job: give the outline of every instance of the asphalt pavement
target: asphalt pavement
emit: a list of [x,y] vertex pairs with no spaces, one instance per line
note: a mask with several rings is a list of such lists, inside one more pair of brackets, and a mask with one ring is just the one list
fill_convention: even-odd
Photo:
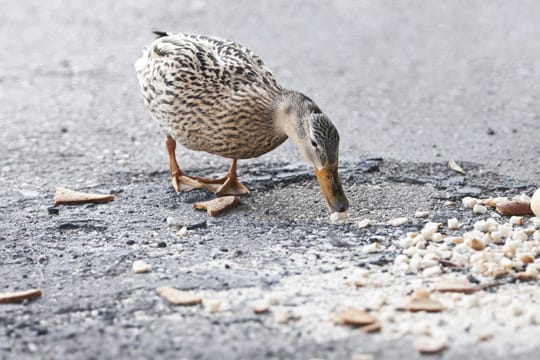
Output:
[[[383,221],[427,208],[439,211],[440,220],[452,214],[441,203],[468,195],[489,196],[529,193],[540,184],[540,26],[540,3],[532,1],[455,1],[451,2],[395,1],[161,1],[5,1],[0,2],[0,101],[0,292],[40,286],[44,297],[24,305],[1,305],[0,313],[0,359],[25,358],[306,358],[347,359],[358,353],[370,353],[381,359],[419,357],[408,339],[362,334],[333,325],[327,313],[302,314],[290,327],[274,325],[271,316],[254,316],[250,306],[298,275],[316,282],[317,276],[372,264],[384,267],[379,255],[364,260],[357,250],[377,236],[396,239],[405,233],[395,229],[359,230],[353,223],[342,227],[328,223],[328,213],[313,177],[290,142],[260,158],[239,162],[239,175],[255,192],[229,215],[214,219],[191,209],[192,202],[213,197],[203,192],[175,194],[170,187],[164,139],[145,111],[132,65],[153,38],[151,30],[210,34],[238,41],[260,55],[283,85],[304,92],[318,103],[340,130],[343,183],[350,198],[352,217],[369,216]],[[174,308],[153,293],[159,284],[197,291],[230,304],[215,317],[199,308]],[[49,213],[55,187],[116,194],[113,204],[60,208],[58,215]],[[190,173],[215,176],[226,171],[228,164],[224,159],[178,148],[178,163]],[[339,300],[327,301],[333,288],[323,286],[318,293],[303,294],[301,285],[281,305],[293,308],[312,301],[331,313],[339,310]],[[450,347],[440,358],[502,358],[507,354],[488,345],[477,347]],[[142,258],[154,264],[151,274],[132,274],[131,262]],[[461,179],[445,166],[448,160],[456,160],[468,173]],[[532,356],[537,348],[516,349],[510,346],[514,358]],[[174,236],[178,226],[196,225],[185,239]],[[391,260],[394,252],[382,256]]]

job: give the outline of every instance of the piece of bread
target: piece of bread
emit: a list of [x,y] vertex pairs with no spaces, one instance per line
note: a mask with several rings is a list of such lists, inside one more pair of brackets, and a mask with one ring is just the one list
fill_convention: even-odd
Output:
[[54,199],[54,206],[63,205],[72,205],[90,203],[104,203],[109,202],[114,200],[114,195],[108,194],[107,195],[79,192],[68,189],[67,188],[59,187],[56,191]]
[[40,289],[29,289],[31,290],[20,291],[0,294],[0,303],[19,303],[25,300],[31,300],[36,298],[41,297],[42,293]]
[[502,215],[507,216],[511,216],[528,215],[532,213],[531,209],[531,205],[529,201],[521,200],[512,200],[508,201],[499,202],[496,206],[496,211]]
[[201,210],[206,210],[209,216],[217,216],[234,207],[239,203],[237,196],[226,196],[220,197],[215,199],[203,202],[194,203],[193,208]]

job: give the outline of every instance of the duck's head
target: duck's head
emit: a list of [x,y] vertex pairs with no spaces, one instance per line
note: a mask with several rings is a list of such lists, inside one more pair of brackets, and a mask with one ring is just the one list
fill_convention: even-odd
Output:
[[312,100],[300,93],[295,92],[291,95],[278,107],[276,119],[279,127],[283,130],[294,143],[307,163],[313,167],[323,195],[330,210],[337,212],[343,212],[348,209],[349,204],[341,184],[338,174],[339,134],[336,128],[329,119]]

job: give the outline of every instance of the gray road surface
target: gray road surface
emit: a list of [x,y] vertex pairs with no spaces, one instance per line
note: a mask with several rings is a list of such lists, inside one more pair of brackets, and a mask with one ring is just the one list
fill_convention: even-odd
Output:
[[[317,337],[301,326],[287,333],[250,313],[246,297],[232,313],[213,318],[190,309],[172,309],[152,293],[156,285],[168,283],[184,289],[212,290],[253,288],[270,289],[291,274],[316,274],[359,262],[354,248],[338,245],[341,238],[363,245],[373,234],[330,226],[318,189],[290,143],[261,158],[240,162],[240,173],[256,191],[231,217],[210,220],[190,209],[190,202],[209,196],[203,193],[174,194],[169,185],[166,154],[161,136],[144,111],[132,64],[157,30],[214,34],[241,42],[263,57],[283,85],[305,92],[332,118],[340,131],[345,187],[352,200],[352,213],[388,219],[424,206],[438,207],[442,197],[460,198],[473,185],[477,195],[498,191],[530,191],[539,184],[540,106],[540,4],[533,1],[456,1],[448,2],[398,1],[231,1],[19,1],[3,0],[0,5],[0,135],[0,291],[38,286],[44,290],[44,298],[24,306],[10,305],[0,308],[0,358],[105,358],[122,357],[229,358],[348,358],[356,352],[371,352],[384,359],[417,357],[408,341],[389,342],[376,335],[369,338],[355,334],[339,339]],[[47,214],[55,187],[63,185],[78,189],[117,193],[119,199],[110,205],[62,208],[57,216]],[[189,171],[208,175],[227,170],[224,159],[180,149],[178,162]],[[176,239],[165,219],[191,224],[206,220],[208,225],[183,242]],[[435,182],[456,177],[443,166],[423,163],[444,162],[450,159],[462,161],[471,175],[447,186]],[[478,349],[450,349],[442,358],[503,356],[486,346]],[[141,257],[150,258],[158,269],[146,277],[134,278],[129,269],[133,260]],[[396,177],[426,172],[425,176],[440,175],[420,185],[396,181]],[[383,157],[379,172],[366,172],[364,158]],[[531,350],[512,349],[516,357],[528,355]],[[229,272],[220,266],[228,262],[234,266]],[[371,191],[367,184],[381,185]]]

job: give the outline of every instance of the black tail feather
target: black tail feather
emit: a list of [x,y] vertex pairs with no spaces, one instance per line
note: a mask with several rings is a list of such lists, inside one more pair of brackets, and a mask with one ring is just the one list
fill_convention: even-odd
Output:
[[158,38],[165,37],[170,35],[171,34],[167,32],[157,31],[153,31],[153,35],[154,33],[157,37]]

